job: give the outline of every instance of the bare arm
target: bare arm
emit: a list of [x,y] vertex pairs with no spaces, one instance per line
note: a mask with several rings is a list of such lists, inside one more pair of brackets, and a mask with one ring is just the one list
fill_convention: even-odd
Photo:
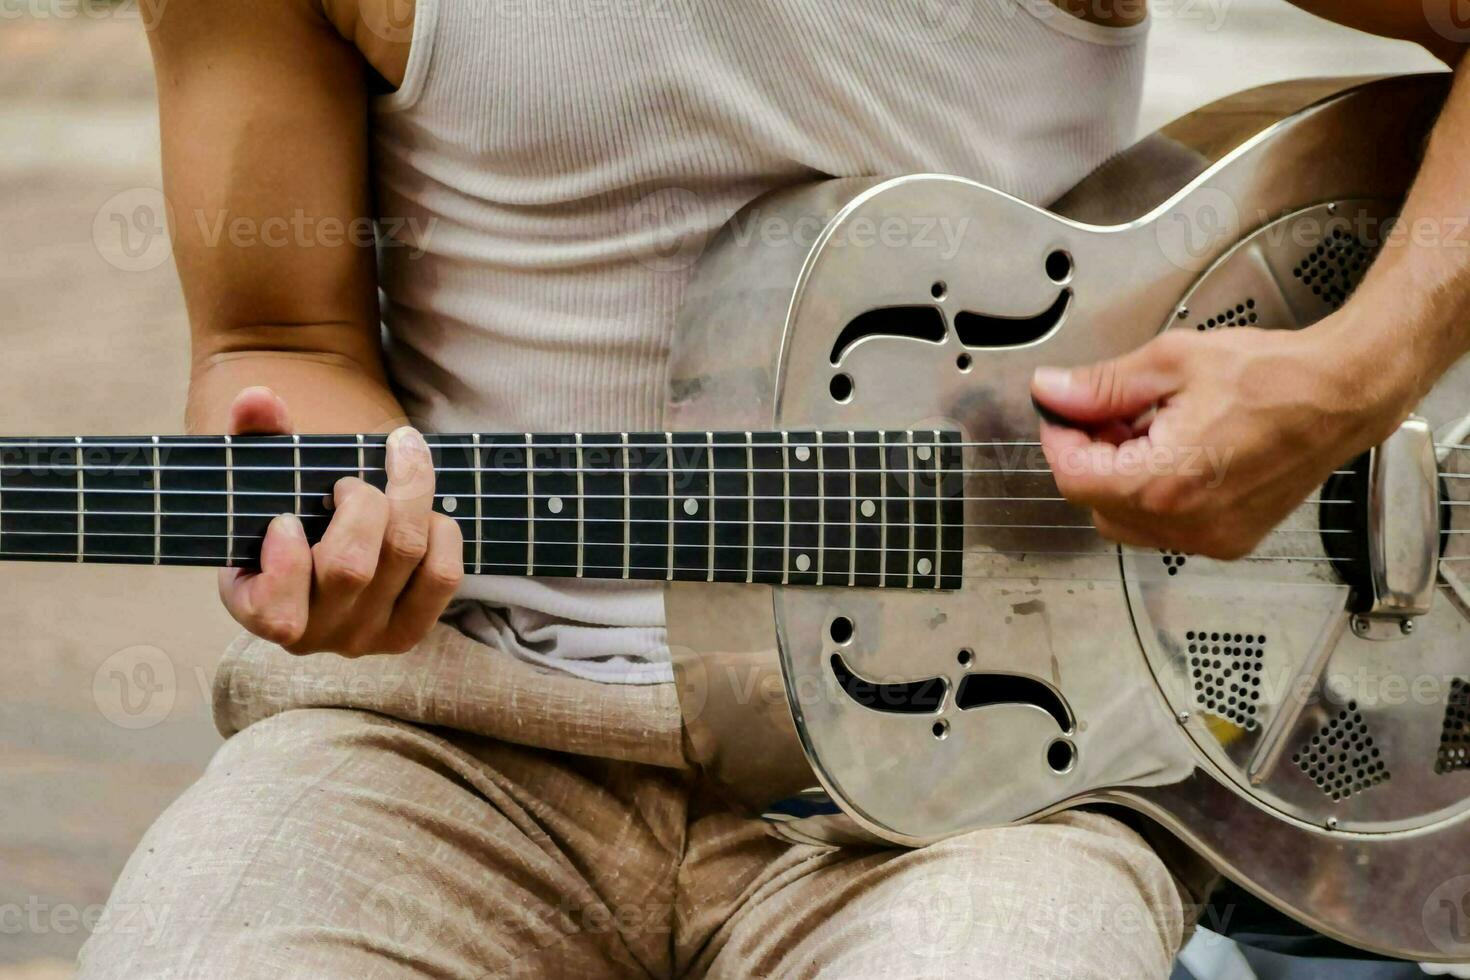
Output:
[[[1461,70],[1430,141],[1425,160],[1402,210],[1399,226],[1346,307],[1300,332],[1241,329],[1205,334],[1171,331],[1124,358],[1070,371],[1042,370],[1033,381],[1033,394],[1056,413],[1123,436],[1097,440],[1079,429],[1042,424],[1042,440],[1060,488],[1070,500],[1090,507],[1103,534],[1126,543],[1233,559],[1247,553],[1337,467],[1387,437],[1443,373],[1470,348],[1470,162],[1461,150],[1470,143],[1470,86]],[[1449,0],[1303,0],[1301,5],[1353,26],[1419,42],[1452,63],[1462,64],[1463,43],[1433,29]],[[1185,469],[1200,453],[1224,465]],[[1178,461],[1178,465],[1129,465],[1140,458]]]
[[[1399,396],[1401,413],[1407,413],[1451,364],[1470,350],[1470,230],[1470,161],[1463,150],[1470,145],[1470,81],[1464,68],[1457,67],[1455,83],[1435,128],[1422,165],[1400,215],[1400,235],[1389,240],[1335,327],[1345,340],[1348,330],[1360,330],[1366,363],[1364,373],[1381,372],[1384,364],[1393,363],[1402,369],[1389,374],[1387,397]],[[1455,26],[1454,9],[1460,0],[1311,0],[1298,5],[1352,27],[1418,42],[1452,66],[1462,66],[1470,29]]]
[[[158,77],[166,195],[172,207],[174,249],[191,323],[192,365],[187,424],[196,432],[382,431],[402,424],[404,412],[389,388],[381,358],[368,183],[367,124],[369,67],[353,44],[356,5],[338,4],[331,18],[311,0],[172,0],[151,37]],[[432,511],[434,472],[426,445],[417,431],[402,425],[389,436],[386,492],[350,477],[335,485],[333,519],[320,543],[309,545],[299,520],[285,515],[273,521],[262,547],[259,573],[222,569],[219,594],[228,610],[246,628],[295,652],[333,651],[352,655],[406,650],[429,632],[462,579],[462,540],[456,522]]]
[[[1421,168],[1401,211],[1398,236],[1390,238],[1342,316],[1324,322],[1323,342],[1341,342],[1359,350],[1362,376],[1379,381],[1368,388],[1372,395],[1389,403],[1388,416],[1405,415],[1453,362],[1470,350],[1470,233],[1464,225],[1470,217],[1470,164],[1462,150],[1470,144],[1470,82],[1457,67],[1455,84],[1434,130]],[[1456,18],[1460,0],[1291,0],[1295,5],[1327,19],[1374,34],[1418,43],[1453,67],[1461,65],[1470,37],[1470,27]]]
[[308,0],[177,0],[152,32],[162,124],[165,189],[174,216],[174,248],[191,322],[193,361],[187,423],[195,431],[222,431],[228,422],[228,406],[243,386],[267,385],[289,402],[301,430],[382,430],[400,422],[404,414],[387,386],[381,361],[367,178],[367,71],[359,53]]
[[1461,20],[1455,9],[1459,0],[1287,0],[1292,4],[1317,16],[1358,30],[1388,38],[1410,41],[1419,44],[1451,66],[1457,64],[1470,40],[1470,30]]

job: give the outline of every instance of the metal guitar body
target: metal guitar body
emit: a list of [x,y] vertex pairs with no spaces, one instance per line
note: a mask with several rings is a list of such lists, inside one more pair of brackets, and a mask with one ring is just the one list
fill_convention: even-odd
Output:
[[[1048,212],[964,179],[929,175],[827,182],[779,192],[753,203],[708,248],[691,288],[677,341],[668,422],[676,430],[958,430],[966,443],[964,588],[954,592],[673,584],[667,598],[670,633],[694,755],[752,807],[784,796],[792,833],[835,837],[848,833],[913,845],[1091,803],[1123,804],[1153,817],[1224,871],[1301,921],[1357,945],[1415,959],[1470,959],[1470,757],[1470,618],[1461,584],[1437,581],[1429,610],[1409,620],[1363,614],[1331,554],[1319,502],[1308,503],[1252,557],[1236,563],[1116,548],[1095,535],[1084,513],[1059,500],[1038,449],[1028,382],[1035,366],[1085,363],[1134,350],[1162,330],[1305,326],[1342,304],[1411,181],[1426,130],[1448,84],[1428,76],[1377,81],[1335,94],[1264,128],[1214,161],[1157,138],[1107,165]],[[1445,431],[1470,411],[1470,364],[1460,362],[1419,410],[1431,430]],[[930,700],[888,702],[859,693],[927,679]],[[1470,500],[1470,480],[1440,481],[1450,500]],[[1470,509],[1445,506],[1446,520],[1470,530]],[[1470,542],[1447,536],[1446,558],[1470,555]]]

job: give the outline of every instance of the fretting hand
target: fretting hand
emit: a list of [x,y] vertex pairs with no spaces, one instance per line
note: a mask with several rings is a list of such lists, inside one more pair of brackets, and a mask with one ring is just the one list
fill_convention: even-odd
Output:
[[[222,568],[219,578],[220,597],[232,616],[246,629],[295,653],[329,651],[348,656],[406,651],[425,637],[454,595],[462,579],[462,535],[454,519],[432,511],[435,477],[428,448],[418,431],[403,426],[387,438],[387,489],[383,492],[355,477],[342,478],[334,485],[332,518],[320,542],[311,546],[297,517],[285,514],[272,520],[261,548],[259,572]],[[289,434],[292,430],[285,404],[267,388],[250,388],[239,393],[230,408],[230,434]]]

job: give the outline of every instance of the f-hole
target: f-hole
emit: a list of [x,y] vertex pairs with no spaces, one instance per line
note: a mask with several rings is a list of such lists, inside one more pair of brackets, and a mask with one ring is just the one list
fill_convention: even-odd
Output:
[[1071,289],[1063,289],[1052,304],[1044,311],[1028,317],[1009,317],[961,311],[956,314],[954,320],[956,334],[963,345],[970,348],[1000,348],[1022,346],[1039,340],[1048,335],[1060,325],[1065,316],[1073,294]]
[[1072,714],[1063,699],[1048,685],[1027,676],[996,673],[977,673],[966,675],[960,682],[956,696],[956,705],[961,711],[1010,704],[1025,704],[1040,708],[1052,716],[1062,733],[1071,733],[1074,728]]
[[930,306],[893,306],[871,309],[853,318],[838,335],[831,352],[831,363],[837,366],[849,348],[869,337],[879,336],[914,339],[935,344],[943,343],[946,335],[945,319],[938,308]]
[[832,654],[830,662],[835,678],[846,694],[860,706],[878,711],[907,714],[931,714],[941,710],[948,690],[948,681],[941,676],[894,683],[881,683],[864,678],[852,671],[840,654]]

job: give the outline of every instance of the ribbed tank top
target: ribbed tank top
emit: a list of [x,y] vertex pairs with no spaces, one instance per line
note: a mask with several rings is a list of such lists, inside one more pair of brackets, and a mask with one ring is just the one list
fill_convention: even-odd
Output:
[[[699,244],[749,200],[773,188],[826,177],[946,171],[988,184],[1029,201],[1045,204],[1132,139],[1137,115],[1147,26],[1109,28],[1082,22],[1040,0],[419,0],[403,86],[373,107],[373,159],[378,214],[411,243],[380,249],[380,281],[389,372],[412,419],[431,431],[661,431],[672,328]],[[470,576],[450,617],[464,630],[540,664],[609,682],[650,683],[671,680],[660,589],[647,584]]]

